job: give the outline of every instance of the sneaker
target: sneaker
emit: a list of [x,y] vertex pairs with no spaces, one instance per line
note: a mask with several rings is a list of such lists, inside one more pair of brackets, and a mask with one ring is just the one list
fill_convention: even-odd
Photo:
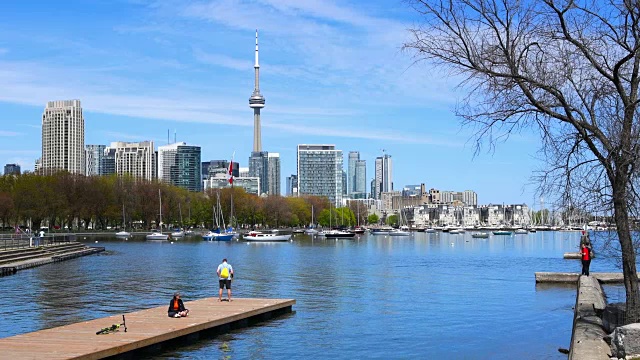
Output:
[[174,318],[179,318],[182,316],[180,314],[176,314],[175,313]]

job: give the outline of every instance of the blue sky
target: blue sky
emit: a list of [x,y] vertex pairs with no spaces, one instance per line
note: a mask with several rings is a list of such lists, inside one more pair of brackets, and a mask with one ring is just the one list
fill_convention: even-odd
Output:
[[253,117],[247,101],[253,89],[253,64],[255,29],[260,31],[261,90],[267,101],[262,113],[263,150],[281,153],[283,179],[296,171],[296,144],[303,143],[334,144],[346,154],[356,149],[367,162],[367,176],[372,179],[374,158],[384,150],[394,158],[394,188],[420,183],[442,190],[476,190],[480,203],[533,203],[535,186],[530,179],[533,171],[542,165],[534,157],[539,145],[536,134],[515,134],[491,152],[484,151],[475,156],[471,129],[463,128],[453,113],[454,105],[464,97],[463,89],[457,88],[457,80],[441,69],[413,63],[411,55],[400,50],[409,33],[405,30],[420,20],[404,1],[369,1],[365,7],[360,1],[311,0],[259,0],[185,1],[110,0],[24,1],[0,1],[0,164],[17,162],[30,171],[41,150],[41,115],[47,100],[80,99],[85,112],[85,144],[108,144],[113,141],[155,140],[156,146],[166,144],[167,129],[181,141],[202,146],[203,159],[229,159],[234,151],[241,166],[247,166],[252,145]]

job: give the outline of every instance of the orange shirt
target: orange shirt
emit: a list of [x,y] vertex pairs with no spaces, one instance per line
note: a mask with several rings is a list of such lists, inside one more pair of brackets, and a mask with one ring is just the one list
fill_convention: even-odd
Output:
[[174,299],[173,305],[173,309],[177,311],[179,308],[179,301],[178,299]]
[[583,247],[581,250],[582,254],[582,260],[590,260],[590,251],[587,247]]

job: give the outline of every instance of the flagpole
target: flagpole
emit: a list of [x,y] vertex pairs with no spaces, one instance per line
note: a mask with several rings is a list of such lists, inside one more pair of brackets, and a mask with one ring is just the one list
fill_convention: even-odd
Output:
[[[231,161],[229,165],[229,181],[231,185],[231,193],[230,197],[231,201],[231,207],[230,205],[231,215],[230,213],[231,218],[231,220],[230,218],[232,229],[233,227],[234,216],[233,209],[233,195],[234,191],[233,184],[233,162],[235,155],[235,150],[232,155]],[[236,228],[237,226],[237,221],[236,223]]]

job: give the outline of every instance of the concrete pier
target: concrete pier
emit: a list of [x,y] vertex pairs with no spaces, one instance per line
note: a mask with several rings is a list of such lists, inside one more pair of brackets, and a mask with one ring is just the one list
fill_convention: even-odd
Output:
[[570,352],[568,358],[571,360],[606,360],[610,359],[611,350],[604,338],[607,335],[603,327],[601,316],[606,306],[606,302],[603,290],[600,284],[596,278],[589,276],[580,276],[578,286],[576,299]]
[[[546,272],[535,272],[535,279],[536,283],[577,283],[580,274],[576,273],[568,273]],[[589,275],[602,283],[623,283],[624,278],[622,273],[593,273],[593,272]],[[640,272],[638,275],[640,276]]]
[[120,331],[103,335],[95,335],[99,330],[122,322],[122,314],[0,339],[0,359],[20,360],[25,359],[100,359],[110,357],[137,358],[142,355],[159,351],[166,345],[172,346],[191,343],[201,337],[223,333],[235,328],[245,327],[292,311],[292,307],[295,303],[295,299],[235,299],[231,302],[220,302],[215,297],[185,302],[185,307],[190,310],[189,316],[181,318],[168,318],[167,313],[167,306],[163,306],[125,314],[127,333],[121,327]]

